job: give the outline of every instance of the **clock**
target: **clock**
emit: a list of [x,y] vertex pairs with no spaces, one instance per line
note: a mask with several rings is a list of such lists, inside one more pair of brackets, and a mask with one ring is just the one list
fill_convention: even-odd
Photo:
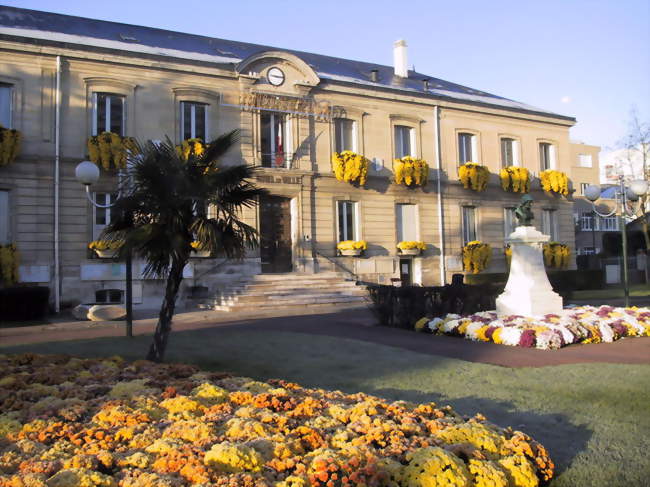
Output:
[[285,75],[282,70],[276,67],[273,67],[268,70],[267,74],[267,78],[269,83],[274,86],[279,86],[283,84],[285,80]]

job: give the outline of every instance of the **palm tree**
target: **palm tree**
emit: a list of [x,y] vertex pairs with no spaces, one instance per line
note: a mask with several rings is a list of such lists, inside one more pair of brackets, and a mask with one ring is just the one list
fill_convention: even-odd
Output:
[[[103,232],[107,240],[124,242],[119,251],[122,257],[130,251],[146,260],[145,275],[166,278],[165,292],[154,337],[146,358],[158,362],[163,360],[172,323],[176,299],[183,276],[183,269],[189,260],[193,242],[201,249],[233,259],[243,259],[247,250],[258,246],[257,230],[240,220],[241,211],[247,207],[253,207],[265,190],[256,187],[250,180],[256,170],[248,165],[225,166],[218,163],[220,159],[239,139],[239,131],[231,131],[210,142],[202,154],[192,152],[185,158],[168,138],[165,142],[148,142],[144,145],[138,145],[129,158],[128,179],[115,205],[117,216]],[[208,217],[208,205],[212,209]]]

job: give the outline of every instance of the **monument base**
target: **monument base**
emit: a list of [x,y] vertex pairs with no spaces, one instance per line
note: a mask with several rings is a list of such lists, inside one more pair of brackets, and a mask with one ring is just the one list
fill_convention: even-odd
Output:
[[510,244],[512,252],[509,277],[504,291],[496,300],[496,311],[499,316],[512,315],[528,316],[532,317],[549,314],[559,314],[563,309],[563,298],[554,292],[550,283],[544,266],[542,245],[549,240],[549,236],[544,235],[531,226],[517,228],[505,242]]

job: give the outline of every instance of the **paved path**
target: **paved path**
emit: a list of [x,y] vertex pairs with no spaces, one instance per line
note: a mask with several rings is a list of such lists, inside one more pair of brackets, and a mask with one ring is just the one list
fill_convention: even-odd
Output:
[[[548,351],[474,342],[456,337],[436,336],[398,329],[375,326],[372,316],[367,309],[349,309],[321,314],[256,318],[209,311],[183,313],[176,316],[174,322],[174,331],[212,328],[216,340],[221,333],[264,331],[272,331],[313,334],[360,340],[390,346],[421,353],[510,367],[541,366],[580,363],[600,363],[650,364],[650,337],[624,339],[613,343],[582,345],[574,345],[558,350]],[[95,323],[77,322],[24,328],[0,329],[0,344],[4,346],[54,341],[59,341],[124,335],[124,322]],[[147,334],[154,330],[155,319],[145,319],[134,322],[134,333]]]

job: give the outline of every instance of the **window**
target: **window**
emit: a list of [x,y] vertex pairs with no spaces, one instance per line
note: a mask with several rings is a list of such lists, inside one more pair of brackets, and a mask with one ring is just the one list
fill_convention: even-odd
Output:
[[590,231],[595,230],[594,225],[594,216],[592,212],[584,212],[580,214],[579,224],[581,231]]
[[515,139],[509,138],[501,138],[501,159],[503,167],[515,166],[519,166],[518,155],[518,143]]
[[395,158],[401,158],[407,156],[416,156],[414,149],[415,148],[414,129],[410,127],[401,125],[395,125],[394,128],[395,152]]
[[181,102],[181,140],[198,138],[206,142],[207,122],[207,105],[202,103],[190,102]]
[[9,191],[4,190],[0,190],[0,245],[5,245],[9,243],[11,239],[10,230],[10,221],[9,198]]
[[125,135],[124,131],[125,125],[124,96],[107,93],[96,93],[93,95],[94,101],[93,129],[93,136],[103,132],[111,132],[120,135]]
[[555,146],[550,143],[543,142],[539,144],[540,162],[540,167],[541,171],[543,171],[551,169],[555,169]]
[[261,141],[261,158],[263,167],[273,167],[277,168],[284,167],[288,167],[288,158],[286,152],[290,151],[287,115],[274,112],[264,111],[260,113]]
[[338,229],[338,241],[354,240],[355,241],[359,239],[357,228],[357,203],[350,201],[337,201]]
[[12,104],[13,86],[9,84],[0,83],[0,126],[7,128],[13,128],[12,121]]
[[580,191],[581,195],[585,196],[585,192],[589,185],[589,183],[580,183]]
[[476,221],[476,208],[472,206],[463,206],[462,209],[462,220],[463,246],[470,242],[477,240]]
[[506,238],[510,236],[511,233],[515,231],[517,224],[516,226],[515,208],[511,207],[507,207],[509,208],[504,208],[504,233]]
[[355,123],[353,120],[342,118],[334,118],[335,142],[335,152],[352,151],[356,151],[355,135],[356,131]]
[[617,216],[604,217],[606,218],[600,217],[599,225],[601,231],[618,231],[619,229],[618,220]]
[[418,235],[417,206],[414,204],[396,204],[396,211],[397,235],[398,242],[405,241],[418,241]]
[[557,241],[558,239],[557,231],[556,210],[548,209],[544,209],[542,212],[542,233],[546,235],[550,236],[551,241]]
[[592,166],[592,155],[590,154],[579,154],[578,157],[578,162],[580,167],[584,167],[591,168]]
[[476,157],[477,153],[476,140],[476,136],[472,134],[468,133],[458,133],[458,155],[460,164],[464,164],[468,162],[478,162]]
[[[106,208],[101,208],[93,206],[93,240],[97,240],[101,238],[101,233],[107,225],[111,223],[111,215],[114,210],[112,207]],[[111,205],[117,200],[117,195],[110,193],[94,193],[94,201],[99,205]]]

